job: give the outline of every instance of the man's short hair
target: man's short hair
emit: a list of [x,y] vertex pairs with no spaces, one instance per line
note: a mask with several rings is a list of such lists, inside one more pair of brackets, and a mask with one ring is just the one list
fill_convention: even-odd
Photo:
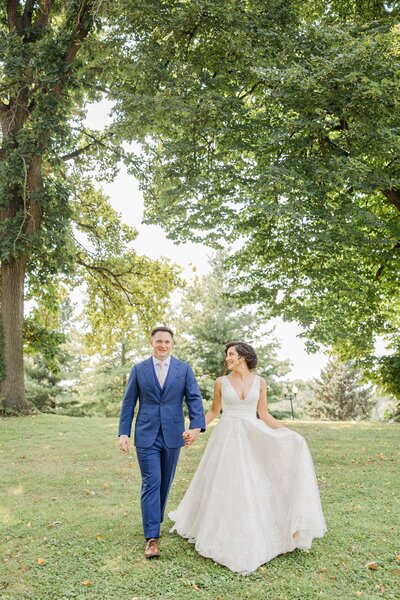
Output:
[[155,336],[157,332],[166,332],[170,334],[173,339],[174,335],[173,330],[168,327],[162,326],[161,326],[154,328],[151,332],[151,338]]

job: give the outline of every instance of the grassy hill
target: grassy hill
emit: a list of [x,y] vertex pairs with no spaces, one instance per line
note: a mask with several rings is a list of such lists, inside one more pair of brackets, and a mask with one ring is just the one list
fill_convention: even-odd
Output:
[[[371,423],[287,423],[307,438],[314,458],[328,530],[324,539],[315,541],[309,554],[298,551],[278,557],[250,576],[240,576],[198,555],[190,544],[168,531],[170,522],[164,523],[161,543],[162,557],[158,562],[143,559],[143,541],[139,506],[140,476],[135,454],[128,457],[118,450],[116,419],[84,418],[39,415],[0,420],[0,544],[2,548],[0,568],[0,596],[1,600],[22,599],[49,600],[60,598],[137,600],[174,598],[228,600],[245,599],[298,600],[363,598],[369,600],[381,598],[394,599],[400,596],[400,561],[399,520],[399,426]],[[169,502],[169,508],[175,507],[184,494],[211,431],[188,451],[183,450]],[[378,564],[375,571],[366,566],[372,560]]]

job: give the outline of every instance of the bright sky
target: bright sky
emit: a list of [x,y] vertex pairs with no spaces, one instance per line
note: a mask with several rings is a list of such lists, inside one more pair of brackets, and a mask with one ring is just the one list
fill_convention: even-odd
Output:
[[[101,185],[109,197],[112,205],[121,215],[124,222],[135,227],[140,232],[134,246],[137,252],[153,258],[164,256],[181,266],[183,270],[183,276],[190,278],[193,273],[194,266],[201,275],[209,271],[208,260],[211,251],[203,245],[190,243],[177,245],[167,238],[161,227],[157,226],[149,226],[141,224],[143,213],[143,199],[137,180],[126,172],[125,166],[121,166],[120,172],[114,183]],[[289,359],[293,365],[292,372],[288,375],[292,379],[307,379],[319,376],[320,371],[327,361],[326,355],[318,354],[307,354],[303,342],[298,336],[301,332],[301,328],[295,323],[285,323],[280,319],[275,319],[274,323],[276,327],[275,334],[281,345],[279,356],[283,359]],[[109,121],[110,104],[103,102],[90,107],[86,121],[89,127],[100,129]]]

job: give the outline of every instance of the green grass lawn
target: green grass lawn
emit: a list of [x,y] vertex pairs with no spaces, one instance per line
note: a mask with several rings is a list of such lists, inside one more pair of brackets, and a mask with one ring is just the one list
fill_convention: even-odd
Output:
[[[235,600],[242,599],[301,600],[312,599],[394,599],[400,597],[400,565],[395,561],[400,552],[399,526],[400,518],[399,493],[399,426],[370,423],[294,423],[293,427],[307,439],[314,458],[329,533],[321,540],[315,541],[310,553],[298,551],[278,557],[250,576],[243,577],[198,555],[189,543],[168,531],[170,522],[164,524],[160,561],[146,561],[143,557],[143,542],[139,504],[140,478],[135,455],[128,457],[118,450],[116,419],[80,418],[40,415],[0,420],[0,467],[1,481],[0,512],[0,596],[2,600],[25,598],[38,599],[68,598],[136,600],[158,598]],[[169,502],[169,509],[175,507],[186,490],[210,433],[188,451],[183,450]],[[371,570],[365,565],[374,560],[379,568]]]

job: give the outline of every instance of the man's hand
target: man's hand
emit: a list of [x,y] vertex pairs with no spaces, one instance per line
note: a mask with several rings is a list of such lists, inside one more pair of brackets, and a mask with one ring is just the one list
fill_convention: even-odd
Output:
[[128,453],[129,451],[130,445],[130,441],[128,436],[126,435],[121,435],[119,438],[120,448],[124,453]]
[[185,431],[182,435],[183,438],[185,442],[185,448],[189,448],[192,443],[199,437],[201,431],[200,428],[193,428],[195,429],[190,429]]

